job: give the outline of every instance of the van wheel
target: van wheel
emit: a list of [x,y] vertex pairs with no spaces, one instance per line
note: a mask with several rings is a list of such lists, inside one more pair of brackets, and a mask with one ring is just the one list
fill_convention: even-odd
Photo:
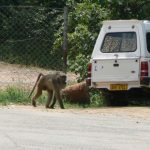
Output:
[[128,98],[127,91],[108,91],[105,93],[105,97],[104,101],[105,99],[105,104],[108,106],[127,106],[128,104]]

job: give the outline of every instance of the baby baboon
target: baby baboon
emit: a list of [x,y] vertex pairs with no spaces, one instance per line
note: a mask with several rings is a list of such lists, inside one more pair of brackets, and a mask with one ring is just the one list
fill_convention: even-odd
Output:
[[46,103],[46,108],[54,108],[55,102],[56,104],[56,99],[57,99],[61,108],[64,109],[64,107],[61,97],[60,93],[61,89],[63,89],[65,87],[66,83],[66,75],[64,73],[55,71],[56,72],[49,73],[51,74],[44,75],[41,73],[39,74],[36,82],[29,96],[29,98],[32,94],[36,86],[37,88],[36,94],[32,97],[32,104],[35,108],[36,106],[36,101],[35,101],[38,97],[42,95],[42,91],[45,90],[47,91],[48,95],[48,99]]

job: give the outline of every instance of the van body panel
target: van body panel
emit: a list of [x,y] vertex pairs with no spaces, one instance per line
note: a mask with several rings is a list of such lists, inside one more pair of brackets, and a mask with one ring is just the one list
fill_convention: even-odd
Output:
[[95,82],[103,82],[107,81],[112,82],[117,81],[115,82],[126,81],[138,81],[139,79],[139,58],[131,58],[129,59],[121,58],[119,59],[107,59],[93,60],[92,67],[92,77],[93,77],[92,81]]
[[148,66],[148,76],[144,79],[148,80],[148,86],[149,88],[150,72],[150,53],[147,48],[146,34],[149,32],[150,34],[150,22],[148,21],[130,20],[113,20],[111,21],[104,21],[100,32],[95,45],[94,48],[91,58],[92,69],[91,70],[91,87],[100,88],[106,88],[110,90],[111,85],[127,85],[127,90],[131,88],[144,86],[142,85],[141,84],[141,63],[143,62],[147,62]]

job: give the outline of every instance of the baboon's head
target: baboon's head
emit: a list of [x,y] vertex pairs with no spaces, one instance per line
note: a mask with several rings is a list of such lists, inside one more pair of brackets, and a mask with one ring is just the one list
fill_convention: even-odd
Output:
[[66,84],[66,82],[67,78],[65,73],[61,72],[56,72],[55,77],[57,78],[57,82],[59,85],[60,90],[61,89],[65,88]]

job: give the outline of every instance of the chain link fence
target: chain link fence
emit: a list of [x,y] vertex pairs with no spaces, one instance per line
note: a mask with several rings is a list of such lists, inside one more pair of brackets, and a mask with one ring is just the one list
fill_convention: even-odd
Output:
[[0,69],[1,67],[0,73],[1,77],[0,80],[0,84],[1,88],[12,85],[23,85],[24,87],[28,87],[27,85],[33,85],[37,77],[40,72],[46,74],[50,71],[53,70],[66,71],[66,66],[64,60],[64,52],[63,48],[54,49],[53,44],[56,39],[55,35],[57,31],[64,23],[64,9],[56,9],[58,8],[53,9],[44,7],[32,7],[28,6],[10,7],[4,6],[0,8]]

